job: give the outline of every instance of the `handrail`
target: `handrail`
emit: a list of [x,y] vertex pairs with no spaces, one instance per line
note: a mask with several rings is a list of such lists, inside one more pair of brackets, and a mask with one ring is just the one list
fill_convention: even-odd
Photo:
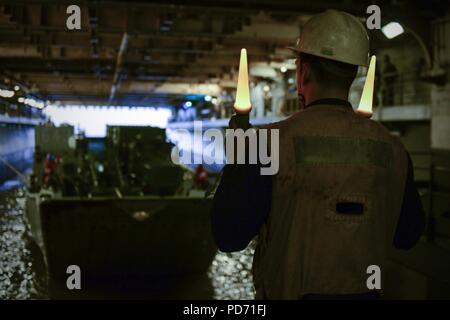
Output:
[[22,181],[26,183],[27,181],[27,177],[23,174],[16,168],[6,160],[1,157],[0,156],[0,161],[4,163],[6,167],[7,167],[12,171],[18,176],[19,176]]
[[30,118],[22,117],[5,116],[0,114],[0,123],[13,124],[31,125],[33,126],[41,124],[45,122],[43,119]]

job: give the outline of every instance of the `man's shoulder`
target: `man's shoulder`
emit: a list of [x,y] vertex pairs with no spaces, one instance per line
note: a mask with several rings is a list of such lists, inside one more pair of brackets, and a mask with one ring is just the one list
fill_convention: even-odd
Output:
[[406,148],[403,144],[399,136],[395,134],[390,131],[381,123],[377,121],[369,119],[366,120],[369,121],[372,128],[371,129],[376,131],[377,136],[386,142],[387,142],[392,145],[393,148],[399,153],[403,155],[407,155],[407,153],[408,153]]
[[294,113],[281,120],[267,124],[263,126],[261,126],[261,128],[266,129],[281,129],[286,128],[293,124],[295,120],[299,119],[298,118],[302,112],[300,111],[298,111]]
[[382,136],[388,140],[392,141],[394,143],[401,143],[399,137],[395,135],[387,128],[381,123],[378,121],[370,119],[366,119],[370,124],[372,128],[372,130],[376,130],[378,134]]

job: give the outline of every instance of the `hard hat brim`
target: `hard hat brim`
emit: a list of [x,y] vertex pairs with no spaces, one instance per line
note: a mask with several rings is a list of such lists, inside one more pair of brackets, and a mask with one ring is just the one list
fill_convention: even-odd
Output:
[[303,51],[298,48],[290,46],[289,46],[285,48],[288,49],[297,53],[301,53],[303,52],[306,54],[308,54],[322,58],[331,60],[339,62],[347,63],[348,64],[357,66],[368,67],[368,62],[366,63],[357,63],[359,64],[352,63],[338,59],[333,59],[333,58],[326,55],[322,55],[314,52],[315,53],[310,53],[306,51]]
[[288,49],[292,51],[299,52],[301,52],[299,49],[291,46],[289,46],[285,48]]

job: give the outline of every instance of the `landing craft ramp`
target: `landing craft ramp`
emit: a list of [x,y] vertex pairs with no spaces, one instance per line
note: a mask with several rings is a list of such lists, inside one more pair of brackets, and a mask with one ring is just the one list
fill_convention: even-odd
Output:
[[43,236],[43,249],[48,267],[51,291],[58,292],[65,286],[68,275],[67,266],[74,265],[80,266],[84,286],[97,286],[114,278],[144,285],[148,279],[163,277],[178,277],[188,275],[205,273],[210,265],[217,250],[212,237],[210,222],[211,199],[202,198],[145,196],[147,197],[132,197],[120,199],[100,198],[82,200],[74,198],[54,199],[42,202],[40,206],[40,216],[29,210],[27,214],[31,226],[40,226],[42,230],[31,230],[36,236]]

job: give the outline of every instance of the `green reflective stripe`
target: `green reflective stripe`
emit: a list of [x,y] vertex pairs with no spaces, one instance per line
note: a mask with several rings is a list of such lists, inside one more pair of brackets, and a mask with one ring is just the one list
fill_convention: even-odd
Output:
[[295,154],[297,164],[312,164],[316,163],[325,164],[370,164],[382,167],[389,167],[393,157],[391,145],[384,142],[367,139],[338,137],[316,136],[305,136],[301,137],[294,137]]

